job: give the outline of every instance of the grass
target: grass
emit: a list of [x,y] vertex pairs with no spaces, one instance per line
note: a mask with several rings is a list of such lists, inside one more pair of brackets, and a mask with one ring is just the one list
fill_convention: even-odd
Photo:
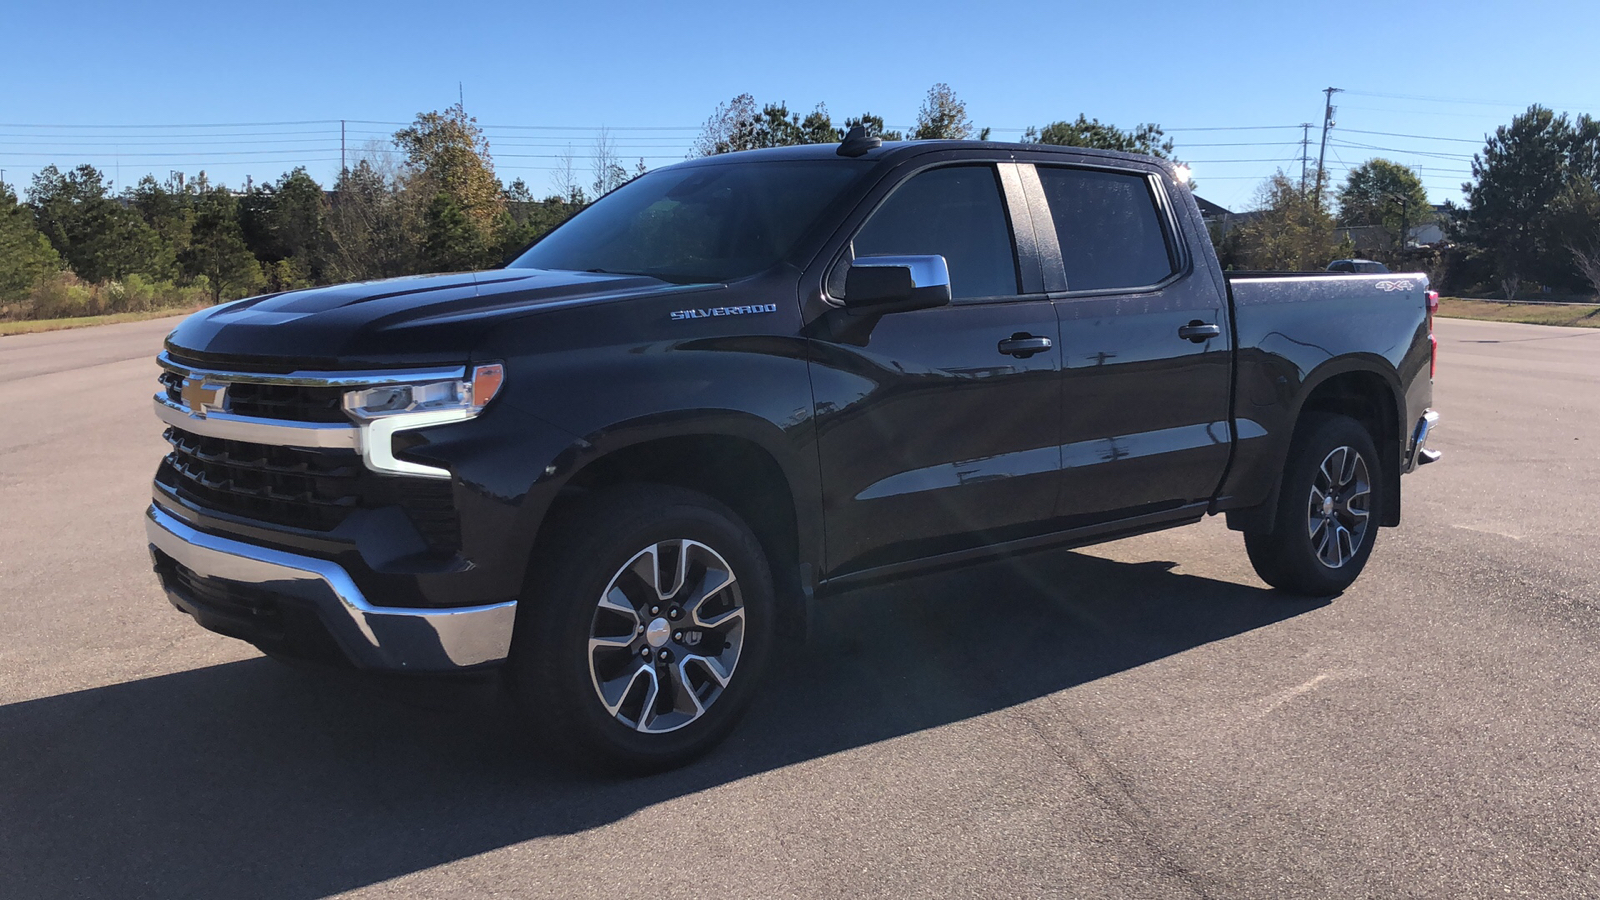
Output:
[[1438,315],[1444,317],[1530,324],[1600,328],[1600,305],[1538,305],[1514,304],[1450,297],[1441,297]]
[[205,307],[198,306],[186,308],[166,309],[137,312],[78,317],[36,320],[0,321],[0,337],[18,334],[25,334],[147,320],[187,315]]

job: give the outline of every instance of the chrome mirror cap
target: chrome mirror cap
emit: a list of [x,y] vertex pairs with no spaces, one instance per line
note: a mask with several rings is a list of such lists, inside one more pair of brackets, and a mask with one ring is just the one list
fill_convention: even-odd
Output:
[[846,275],[844,305],[853,314],[876,315],[945,306],[951,301],[950,279],[946,260],[940,255],[865,256],[853,260]]

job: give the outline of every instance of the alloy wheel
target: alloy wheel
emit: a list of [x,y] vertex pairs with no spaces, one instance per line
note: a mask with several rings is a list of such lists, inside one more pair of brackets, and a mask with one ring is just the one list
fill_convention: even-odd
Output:
[[655,543],[639,551],[615,573],[598,601],[591,624],[587,655],[593,686],[607,713],[627,727],[642,733],[662,733],[677,730],[701,718],[726,689],[736,669],[744,643],[745,610],[741,590],[730,564],[712,547],[686,538]]
[[1341,568],[1355,555],[1365,540],[1370,518],[1371,480],[1366,462],[1359,452],[1348,446],[1340,446],[1331,451],[1323,460],[1313,480],[1308,505],[1308,532],[1313,552],[1322,564],[1333,569]]

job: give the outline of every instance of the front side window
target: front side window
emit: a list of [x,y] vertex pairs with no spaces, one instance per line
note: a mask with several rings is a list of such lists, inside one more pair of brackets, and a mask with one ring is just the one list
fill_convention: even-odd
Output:
[[669,168],[651,172],[610,193],[542,239],[511,264],[510,268],[534,268],[644,275],[678,283],[721,283],[761,273],[785,258],[829,206],[871,165],[867,161],[827,160],[735,162]]
[[1050,209],[1066,271],[1067,286],[1070,291],[1138,288],[1158,284],[1176,270],[1164,228],[1147,178],[1142,175],[1042,166],[1036,168]]
[[914,176],[889,196],[856,235],[852,245],[854,257],[902,255],[943,255],[950,273],[952,299],[1008,297],[1019,294],[1017,267],[1010,229],[995,169],[987,165],[941,167]]

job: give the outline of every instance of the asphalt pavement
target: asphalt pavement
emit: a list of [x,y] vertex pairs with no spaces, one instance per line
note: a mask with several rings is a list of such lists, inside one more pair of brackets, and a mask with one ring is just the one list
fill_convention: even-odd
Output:
[[839,598],[825,610],[822,640],[793,655],[734,738],[686,770],[634,781],[578,775],[528,752],[518,714],[490,685],[381,680],[286,668],[245,645],[201,630],[165,602],[150,571],[141,522],[150,477],[165,447],[149,404],[166,320],[0,339],[0,897],[757,897],[1600,897],[1600,331],[1440,319],[1437,445],[1445,459],[1406,479],[1403,526],[1382,532],[1368,570],[1352,589],[1330,601],[1287,598],[1267,589],[1250,570],[1240,538],[1214,519],[1191,528],[909,581]]

